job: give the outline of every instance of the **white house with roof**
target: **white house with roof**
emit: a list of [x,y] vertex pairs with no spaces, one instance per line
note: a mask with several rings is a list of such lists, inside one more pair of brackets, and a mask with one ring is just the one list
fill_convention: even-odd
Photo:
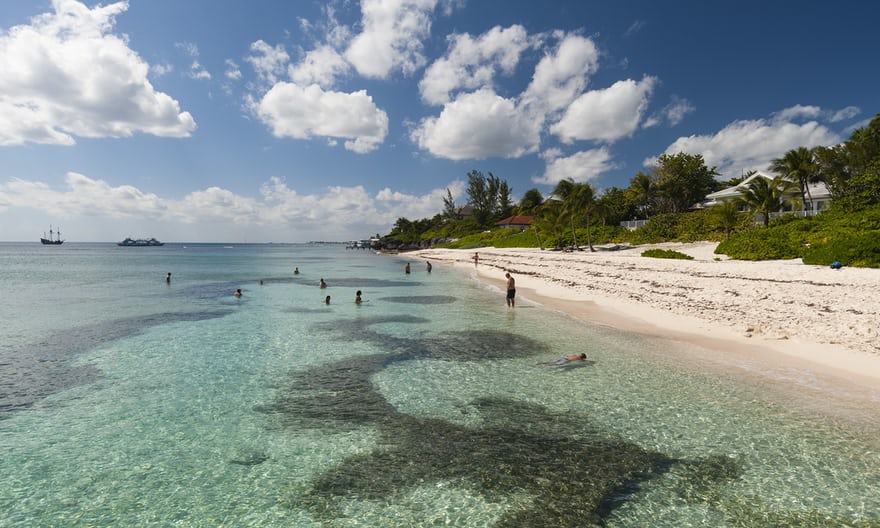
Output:
[[[830,191],[824,182],[809,184],[808,188],[812,203],[807,203],[801,196],[799,190],[788,194],[784,197],[786,201],[792,201],[799,204],[800,210],[793,210],[790,205],[786,206],[786,211],[771,213],[771,219],[786,214],[794,214],[800,216],[813,216],[828,208],[832,199]],[[763,172],[757,171],[738,185],[726,188],[707,195],[703,201],[693,206],[691,210],[704,209],[728,201],[738,199],[744,195],[744,191],[752,180],[760,177],[771,180],[775,177]],[[641,220],[621,221],[620,225],[629,229],[636,229],[645,225],[650,220]],[[760,221],[763,215],[758,215],[755,221]],[[740,210],[746,211],[744,205]]]
[[[812,216],[828,208],[831,200],[830,191],[824,182],[809,184],[808,189],[812,203],[808,203],[800,195],[799,191],[785,195],[786,200],[795,200],[802,202],[800,210],[788,210],[780,214],[795,214],[803,216]],[[757,178],[765,178],[772,181],[774,176],[758,171],[736,186],[730,187],[707,195],[704,201],[699,204],[699,208],[704,208],[742,197],[750,182]]]

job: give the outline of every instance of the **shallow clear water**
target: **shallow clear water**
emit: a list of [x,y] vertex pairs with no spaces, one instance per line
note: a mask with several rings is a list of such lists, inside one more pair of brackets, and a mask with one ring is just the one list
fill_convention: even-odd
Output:
[[[685,359],[701,356],[699,348],[586,325],[525,302],[508,311],[500,292],[477,284],[466,273],[435,265],[430,275],[418,261],[406,276],[403,258],[377,255],[336,245],[169,245],[159,248],[119,248],[114,245],[68,245],[0,244],[0,277],[7,290],[0,308],[0,526],[880,526],[880,447],[873,430],[847,426],[774,396],[766,383],[734,377]],[[559,369],[536,363],[582,350],[591,361]],[[352,299],[359,288],[367,301],[358,307]]]

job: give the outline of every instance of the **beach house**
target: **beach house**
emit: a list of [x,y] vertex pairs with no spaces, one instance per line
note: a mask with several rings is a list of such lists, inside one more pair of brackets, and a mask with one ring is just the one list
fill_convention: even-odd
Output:
[[[771,218],[785,214],[793,214],[801,216],[812,216],[828,208],[831,200],[831,194],[824,182],[809,184],[808,191],[812,202],[808,203],[801,195],[799,191],[795,191],[784,196],[787,205],[783,211],[771,214]],[[697,208],[706,208],[723,202],[737,199],[742,197],[750,182],[757,178],[765,178],[771,180],[775,177],[763,172],[757,171],[738,185],[726,188],[707,195],[704,201],[699,204]]]
[[460,219],[472,217],[474,213],[474,207],[470,205],[464,205],[455,209],[455,218]]
[[514,216],[510,216],[495,223],[496,227],[503,228],[524,230],[531,225],[533,217],[525,215],[516,215]]

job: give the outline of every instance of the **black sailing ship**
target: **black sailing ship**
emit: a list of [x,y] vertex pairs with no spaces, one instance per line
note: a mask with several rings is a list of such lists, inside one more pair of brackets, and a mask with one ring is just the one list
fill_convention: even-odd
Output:
[[40,240],[43,245],[59,245],[63,243],[60,230],[54,231],[50,224],[50,228],[47,239],[45,232]]

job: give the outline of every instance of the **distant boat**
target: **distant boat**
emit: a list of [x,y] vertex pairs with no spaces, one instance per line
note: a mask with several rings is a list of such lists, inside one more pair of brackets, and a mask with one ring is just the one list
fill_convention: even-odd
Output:
[[348,242],[345,249],[371,249],[373,245],[373,239],[365,239],[361,240],[353,240]]
[[146,239],[137,239],[127,238],[117,244],[118,246],[133,247],[158,246],[163,246],[163,243],[154,238]]
[[60,229],[56,231],[53,231],[51,224],[49,232],[47,239],[45,232],[40,240],[42,244],[47,245],[59,245],[64,242],[61,237]]

